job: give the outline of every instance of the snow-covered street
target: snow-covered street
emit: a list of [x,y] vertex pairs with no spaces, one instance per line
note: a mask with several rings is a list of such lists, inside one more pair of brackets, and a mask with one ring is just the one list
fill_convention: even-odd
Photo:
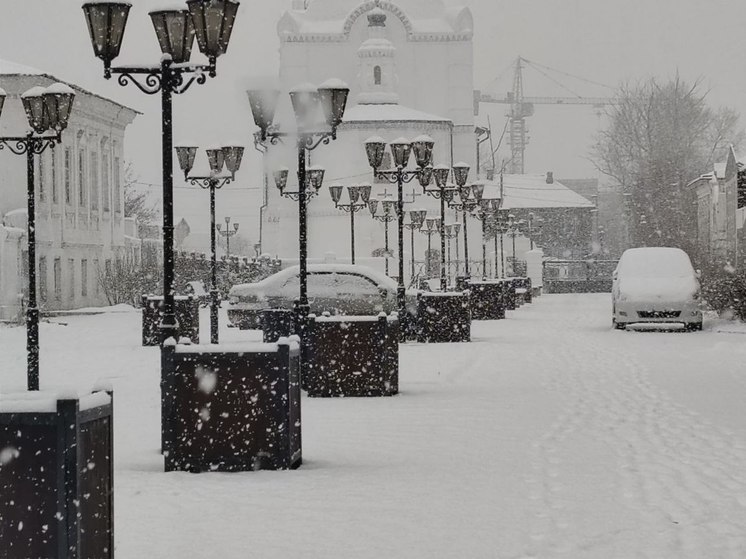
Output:
[[[140,313],[133,311],[52,319],[68,325],[41,325],[41,386],[90,385],[99,378],[111,379],[115,388],[115,553],[120,559],[285,557],[302,558],[581,558],[710,558],[746,556],[746,377],[746,327],[735,323],[708,321],[702,333],[612,331],[609,295],[545,295],[496,322],[473,322],[472,344],[410,345],[401,346],[400,395],[389,399],[303,399],[303,466],[297,471],[220,474],[164,473],[160,454],[159,349],[140,347]],[[5,327],[0,328],[0,349],[4,357],[0,391],[25,384],[25,329]],[[256,337],[258,332],[223,331],[223,340]],[[208,333],[207,314],[203,314],[202,335]]]

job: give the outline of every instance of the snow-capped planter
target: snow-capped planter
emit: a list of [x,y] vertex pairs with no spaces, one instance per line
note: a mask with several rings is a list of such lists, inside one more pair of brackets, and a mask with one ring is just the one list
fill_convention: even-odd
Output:
[[109,390],[80,396],[76,393],[28,392],[0,394],[0,557],[61,557],[72,559],[113,557],[113,393]]
[[470,304],[472,320],[496,320],[505,318],[505,299],[504,295],[505,283],[498,280],[488,280],[480,281],[470,280],[467,284],[470,294]]
[[266,343],[276,342],[280,337],[287,337],[295,333],[295,327],[294,323],[295,317],[295,312],[290,309],[277,308],[275,309],[265,309],[261,311],[260,318],[260,324],[263,334],[263,341]]
[[471,316],[468,291],[462,292],[422,293],[418,294],[417,334],[417,341],[427,343],[470,342]]
[[399,321],[395,312],[388,316],[382,313],[378,316],[309,316],[307,332],[307,361],[304,365],[304,386],[309,396],[322,397],[372,397],[397,395],[398,391],[398,357]]
[[205,345],[177,344],[170,338],[163,346],[164,369],[161,384],[162,426],[162,443],[166,471],[246,471],[262,469],[296,469],[301,463],[301,432],[299,368],[300,347],[297,337],[279,339],[276,343],[246,343]]
[[516,297],[519,304],[528,303],[532,303],[532,296],[533,292],[532,287],[532,282],[531,278],[527,277],[521,277],[513,280],[516,287]]
[[[174,296],[174,309],[178,326],[176,334],[178,338],[187,337],[195,344],[199,344],[199,300],[192,295],[187,296]],[[160,346],[160,325],[163,314],[163,296],[142,295],[142,346]]]

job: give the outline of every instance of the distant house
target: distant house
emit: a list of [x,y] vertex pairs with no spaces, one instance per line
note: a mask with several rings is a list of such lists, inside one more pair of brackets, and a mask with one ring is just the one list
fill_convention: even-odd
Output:
[[[76,95],[69,124],[60,145],[36,157],[37,243],[37,270],[39,299],[42,309],[68,309],[106,303],[98,279],[100,270],[126,249],[123,182],[123,147],[126,128],[137,115],[136,111],[69,83]],[[0,267],[3,287],[0,293],[0,320],[18,316],[27,281],[26,255],[27,197],[26,160],[3,150],[0,154],[0,214],[2,225],[0,232]],[[29,128],[19,95],[35,86],[46,87],[59,80],[54,76],[36,69],[0,60],[0,86],[8,93],[0,125],[0,133],[5,136],[22,135]]]
[[739,241],[743,234],[744,217],[746,217],[746,171],[731,146],[725,161],[714,165],[713,170],[702,175],[686,187],[693,206],[692,221],[695,225],[693,233],[696,238],[695,259],[699,265],[710,264],[729,264],[735,266],[743,263],[742,251],[744,243]]
[[[534,234],[536,244],[541,247],[546,256],[569,259],[587,258],[592,250],[593,223],[595,204],[555,179],[551,172],[546,174],[503,175],[502,184],[502,205],[503,211],[514,215],[515,220],[528,220],[529,214],[533,214],[534,224],[538,225],[539,221],[543,221],[540,236]],[[484,195],[487,199],[500,196],[500,178],[496,177],[486,182]],[[516,249],[516,257],[521,259],[524,252],[529,249],[530,242],[527,237],[521,236],[518,241],[519,245]],[[525,226],[521,230],[527,235],[527,230]],[[513,251],[506,248],[506,252]]]

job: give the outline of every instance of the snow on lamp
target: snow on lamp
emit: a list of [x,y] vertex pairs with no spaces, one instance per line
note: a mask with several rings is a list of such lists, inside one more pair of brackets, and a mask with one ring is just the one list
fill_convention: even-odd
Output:
[[224,152],[221,147],[210,147],[205,150],[208,160],[210,170],[213,175],[217,175],[221,173],[223,169],[225,162]]
[[86,20],[95,56],[99,58],[104,62],[105,68],[109,68],[112,62],[119,54],[131,4],[127,2],[89,2],[82,6]]
[[194,146],[176,146],[175,148],[179,165],[184,174],[185,180],[186,180],[193,167],[198,148]]
[[312,122],[318,108],[319,94],[318,89],[310,83],[303,83],[293,88],[290,92],[291,101],[297,124],[299,129],[307,128]]
[[275,184],[279,191],[282,192],[287,185],[289,173],[289,169],[286,167],[282,167],[273,172],[273,176]]
[[37,86],[30,89],[21,95],[22,103],[30,126],[37,134],[41,134],[48,130],[49,118],[45,118],[44,95],[47,89]]
[[308,183],[311,187],[317,191],[319,191],[322,185],[325,172],[325,168],[318,165],[314,165],[309,168],[307,172],[308,174]]
[[240,168],[244,152],[244,146],[223,146],[222,149],[225,166],[230,173],[233,178]]
[[419,168],[423,168],[431,164],[434,145],[434,141],[429,135],[422,135],[415,138],[412,142],[412,148],[414,152],[417,165]]
[[448,179],[450,172],[449,166],[443,165],[439,165],[433,168],[433,174],[437,187],[442,190],[446,188]]
[[239,5],[239,2],[231,0],[187,0],[187,4],[200,52],[212,60],[227,52]]
[[465,185],[468,179],[468,175],[471,167],[467,164],[462,162],[459,162],[453,166],[454,181],[459,188]]
[[350,89],[346,83],[338,79],[329,79],[318,87],[318,96],[325,118],[326,123],[330,126],[334,135],[338,126],[342,122]]
[[75,96],[75,92],[72,88],[65,84],[58,82],[46,88],[44,95],[43,93],[45,126],[49,129],[61,132],[67,128]]
[[390,147],[394,161],[394,165],[398,168],[404,168],[408,165],[412,149],[412,145],[410,141],[404,138],[399,138],[390,143]]
[[369,138],[364,143],[369,164],[374,170],[378,170],[381,166],[383,162],[386,146],[385,140],[377,136]]

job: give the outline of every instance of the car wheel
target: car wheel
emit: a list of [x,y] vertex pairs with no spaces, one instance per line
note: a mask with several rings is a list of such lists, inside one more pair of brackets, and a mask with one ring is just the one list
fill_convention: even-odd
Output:
[[619,330],[625,330],[626,328],[626,324],[624,323],[617,322],[616,319],[612,319],[614,320],[612,321],[614,329]]

